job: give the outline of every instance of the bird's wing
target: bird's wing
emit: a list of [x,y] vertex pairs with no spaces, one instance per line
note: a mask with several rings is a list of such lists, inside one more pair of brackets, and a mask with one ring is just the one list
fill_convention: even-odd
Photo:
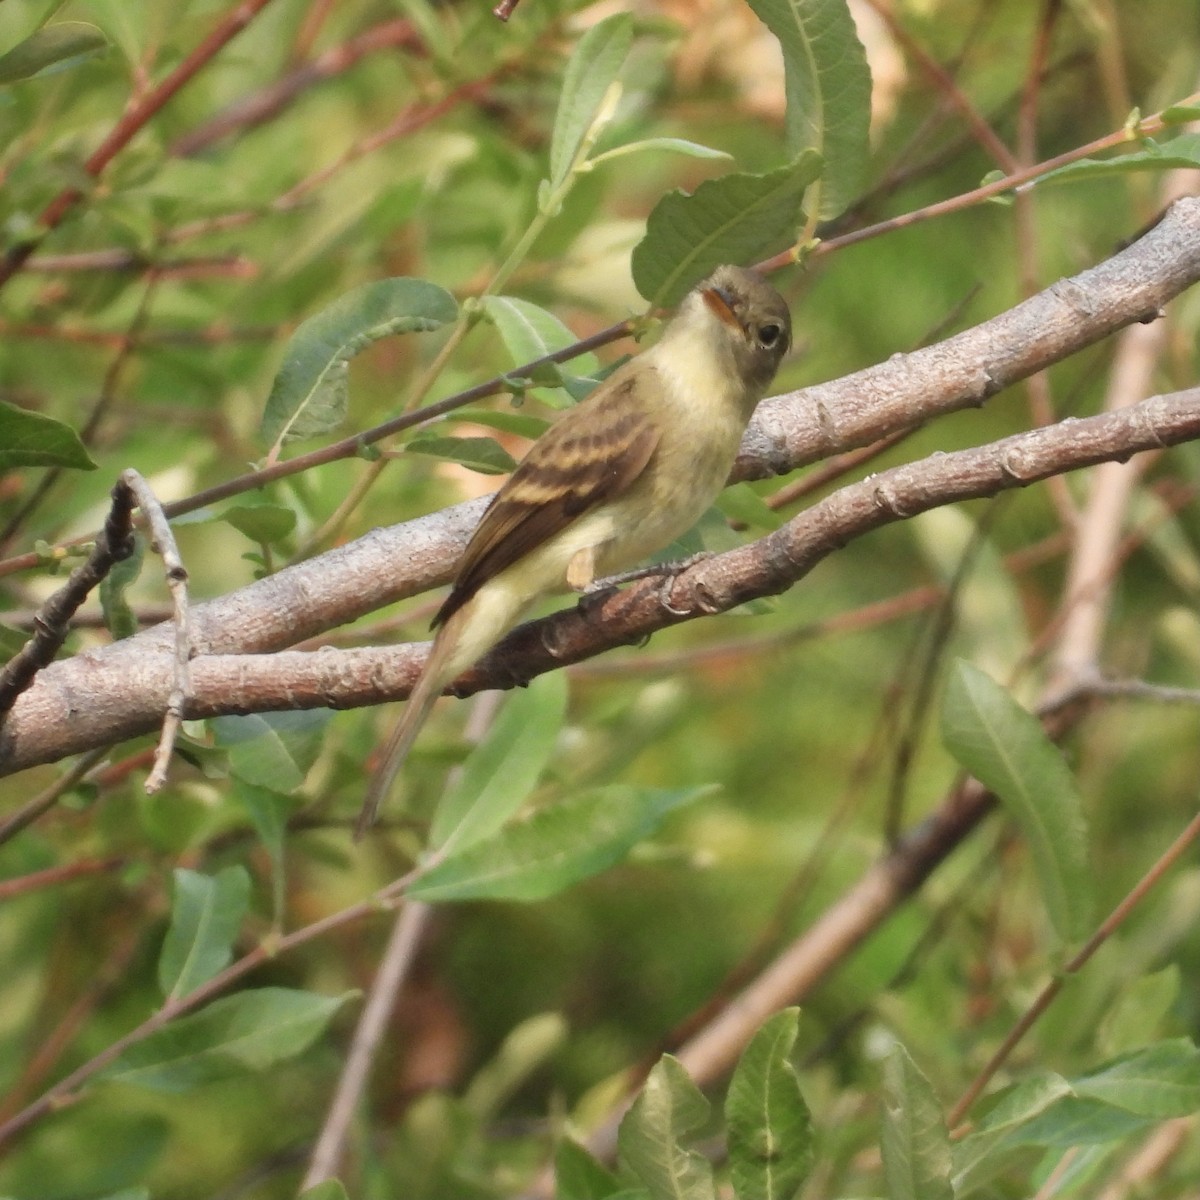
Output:
[[634,391],[641,372],[654,369],[645,363],[637,375],[620,371],[583,402],[592,411],[585,431],[569,412],[542,435],[490,503],[465,550],[452,590],[433,622],[435,627],[443,623],[488,581],[555,536],[583,514],[626,490],[644,471],[659,443],[660,430],[635,402]]

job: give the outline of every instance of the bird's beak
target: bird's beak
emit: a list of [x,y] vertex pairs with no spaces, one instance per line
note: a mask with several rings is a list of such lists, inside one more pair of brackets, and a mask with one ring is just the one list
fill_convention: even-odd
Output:
[[732,298],[726,289],[717,287],[712,287],[703,289],[701,296],[704,302],[719,320],[736,330],[742,331],[741,323],[735,314],[732,305]]

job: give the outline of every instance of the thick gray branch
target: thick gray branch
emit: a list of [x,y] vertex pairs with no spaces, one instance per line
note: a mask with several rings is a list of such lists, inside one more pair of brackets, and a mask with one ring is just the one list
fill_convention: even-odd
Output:
[[[1026,432],[980,448],[930,456],[844,487],[762,539],[696,564],[665,587],[653,578],[637,582],[587,610],[569,609],[514,630],[487,659],[460,680],[462,694],[514,683],[644,638],[664,627],[734,607],[751,599],[785,590],[850,539],[941,505],[991,495],[1061,473],[1200,437],[1200,388],[1153,398],[1124,409]],[[154,727],[173,683],[169,639],[155,647],[132,639],[46,668],[20,700],[0,734],[0,775],[146,732]],[[204,656],[193,661],[191,717],[292,708],[361,706],[407,695],[421,666],[426,647],[414,645],[397,648]]]

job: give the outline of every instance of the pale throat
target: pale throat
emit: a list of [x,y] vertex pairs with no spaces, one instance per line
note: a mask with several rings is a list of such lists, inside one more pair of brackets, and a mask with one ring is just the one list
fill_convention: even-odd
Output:
[[679,404],[682,417],[709,421],[735,418],[746,390],[737,373],[735,360],[729,345],[730,333],[696,296],[689,297],[690,310],[684,319],[678,318],[652,352],[672,400]]

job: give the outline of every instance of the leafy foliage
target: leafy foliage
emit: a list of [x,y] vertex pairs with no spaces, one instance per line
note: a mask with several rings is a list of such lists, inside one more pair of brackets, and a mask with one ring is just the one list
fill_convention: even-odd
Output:
[[1010,808],[1029,841],[1050,916],[1064,940],[1079,940],[1089,928],[1092,906],[1091,878],[1087,860],[1087,836],[1081,802],[1074,779],[1062,756],[1045,735],[1039,722],[1013,702],[987,675],[963,661],[958,663],[951,677],[942,710],[943,735],[949,749],[979,780],[995,791]]
[[[404,774],[380,837],[355,847],[347,833],[391,712],[259,711],[264,669],[305,652],[328,684],[371,686],[391,664],[379,646],[424,637],[431,607],[331,616],[302,559],[342,582],[347,544],[488,489],[553,418],[638,347],[604,343],[615,324],[652,337],[655,314],[722,261],[804,264],[774,276],[793,307],[796,346],[773,391],[833,380],[1002,312],[1030,290],[1053,286],[1065,329],[1082,314],[1070,277],[1142,230],[1200,161],[1185,67],[1200,51],[1184,0],[1097,25],[1083,6],[897,7],[877,26],[840,0],[717,0],[615,11],[578,0],[524,0],[501,26],[483,5],[74,2],[0,7],[0,322],[0,658],[17,653],[104,518],[114,477],[133,464],[168,506],[191,581],[195,676],[224,668],[232,696],[216,718],[188,710],[165,789],[145,795],[151,742],[132,738],[63,777],[56,762],[0,782],[0,867],[6,983],[0,1006],[0,1192],[10,1196],[499,1199],[555,1189],[561,1200],[977,1196],[1105,1194],[1156,1147],[1146,1194],[1184,1200],[1200,1179],[1194,878],[1180,856],[1124,902],[1193,815],[1200,755],[1187,709],[1141,706],[1143,694],[1187,700],[1199,669],[1194,445],[1164,453],[1114,486],[1084,477],[897,522],[846,545],[799,587],[657,636],[654,645],[543,675],[503,700],[442,704]],[[936,465],[939,453],[1138,400],[1116,339],[950,420],[844,446],[818,391],[802,403],[834,458],[797,479],[740,481],[684,540],[689,551],[761,541],[772,564],[796,509],[894,464]],[[101,672],[104,644],[164,619],[162,572],[128,561],[83,608],[60,655]],[[1080,604],[1094,632],[1089,665],[1142,685],[1058,715],[1059,741],[995,679],[1044,697],[1078,645]],[[403,552],[351,584],[408,597],[450,570],[436,515],[408,528]],[[1138,346],[1162,391],[1194,387],[1197,307],[1185,296]],[[166,678],[170,627],[147,634],[154,653],[93,696],[53,693],[56,709],[81,722]],[[1050,1000],[950,1137],[949,1108],[1039,995]],[[372,1068],[323,1182],[311,1176],[336,1092],[366,1055]],[[963,769],[997,794],[1013,824],[956,825]],[[230,640],[223,616],[270,588],[282,621]],[[754,436],[773,469],[786,465],[779,400]],[[1010,206],[976,206],[968,190],[993,165]],[[993,392],[991,350],[965,372],[976,400]],[[1053,157],[1032,187],[1005,182],[1015,163]],[[1106,556],[1098,581],[1074,591],[1075,572],[1096,552]],[[912,848],[939,837],[937,858],[913,867]],[[886,401],[857,378],[862,415]],[[370,986],[389,1013],[355,1000]]]
[[96,465],[73,429],[58,420],[0,401],[0,469],[53,466],[92,470]]

